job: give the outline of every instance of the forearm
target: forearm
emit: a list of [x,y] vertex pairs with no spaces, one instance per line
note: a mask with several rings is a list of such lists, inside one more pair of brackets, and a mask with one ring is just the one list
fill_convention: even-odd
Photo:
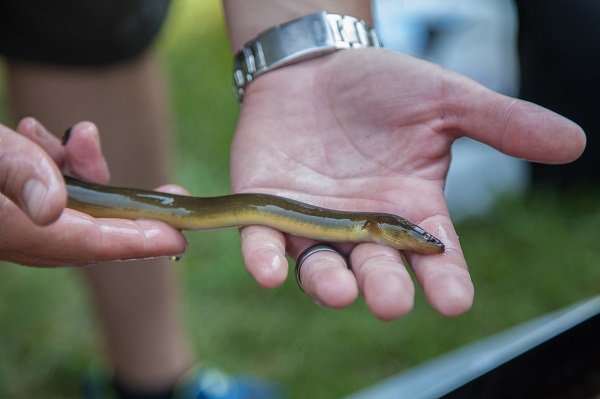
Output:
[[349,15],[367,21],[368,24],[372,25],[370,6],[370,1],[366,0],[301,0],[297,1],[275,0],[223,0],[230,39],[234,52],[261,32],[273,26],[308,14],[324,10],[329,12]]

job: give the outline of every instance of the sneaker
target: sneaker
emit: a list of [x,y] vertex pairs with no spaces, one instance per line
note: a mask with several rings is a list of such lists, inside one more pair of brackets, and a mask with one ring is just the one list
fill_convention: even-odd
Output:
[[[194,367],[184,375],[174,388],[172,399],[284,399],[282,388],[275,384],[247,377],[230,376],[216,368],[206,368]],[[87,372],[82,385],[82,399],[119,399],[119,395],[113,384],[112,376],[99,366],[92,366]]]
[[174,399],[280,399],[284,397],[282,390],[278,385],[252,378],[236,376],[230,376],[215,368],[194,368],[184,376],[175,389]]

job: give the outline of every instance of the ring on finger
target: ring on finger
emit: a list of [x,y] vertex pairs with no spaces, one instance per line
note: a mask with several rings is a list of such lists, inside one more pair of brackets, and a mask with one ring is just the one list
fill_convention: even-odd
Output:
[[304,291],[300,275],[302,266],[306,259],[312,255],[319,252],[332,252],[341,256],[343,256],[333,246],[325,244],[316,244],[304,250],[299,256],[296,263],[295,270],[295,275],[297,284],[300,289]]

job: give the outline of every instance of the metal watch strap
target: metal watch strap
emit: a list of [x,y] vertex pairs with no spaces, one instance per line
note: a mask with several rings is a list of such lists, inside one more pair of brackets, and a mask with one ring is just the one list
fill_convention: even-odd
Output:
[[274,27],[263,32],[237,52],[234,58],[234,67],[233,76],[238,102],[242,102],[246,86],[255,78],[261,74],[279,67],[332,52],[338,50],[351,48],[370,47],[381,47],[381,43],[374,29],[369,28],[365,22],[350,16],[331,14],[324,11],[308,15]]

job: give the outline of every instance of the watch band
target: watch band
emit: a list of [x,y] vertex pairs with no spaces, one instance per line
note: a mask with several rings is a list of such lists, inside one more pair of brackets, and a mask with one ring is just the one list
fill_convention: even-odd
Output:
[[242,103],[246,86],[255,78],[264,73],[282,66],[323,55],[338,50],[351,48],[370,47],[381,47],[382,45],[374,29],[368,27],[366,23],[353,17],[328,13],[323,11],[299,18],[280,25],[275,26],[261,33],[253,40],[245,44],[243,48],[235,54],[233,76],[238,101]]

